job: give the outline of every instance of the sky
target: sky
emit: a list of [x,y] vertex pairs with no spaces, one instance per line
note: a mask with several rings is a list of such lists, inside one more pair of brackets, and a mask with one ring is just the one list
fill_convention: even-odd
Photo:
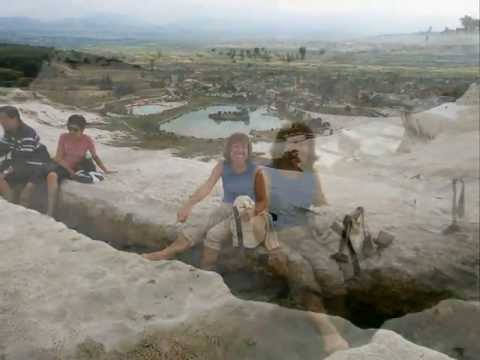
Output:
[[0,0],[0,4],[3,3],[1,16],[25,16],[51,20],[67,17],[76,17],[87,16],[97,13],[117,14],[137,18],[150,23],[161,25],[184,20],[205,17],[236,19],[259,21],[263,20],[285,22],[291,17],[298,23],[304,19],[308,22],[320,22],[337,23],[341,26],[353,27],[358,26],[366,27],[375,32],[411,32],[421,30],[431,25],[434,29],[443,30],[445,26],[452,28],[460,26],[458,19],[467,13],[475,17],[479,17],[479,0],[334,0],[160,0],[69,0]]

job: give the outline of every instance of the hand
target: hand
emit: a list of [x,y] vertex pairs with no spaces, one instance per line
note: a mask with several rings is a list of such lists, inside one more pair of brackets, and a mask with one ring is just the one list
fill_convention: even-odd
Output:
[[68,172],[70,176],[71,177],[75,176],[76,172],[69,167],[62,165]]
[[1,175],[3,175],[3,177],[5,177],[10,174],[13,173],[13,168],[14,167],[10,166],[6,169],[5,169]]
[[182,223],[186,221],[190,215],[191,211],[191,207],[187,206],[184,206],[177,214],[177,221],[182,222]]

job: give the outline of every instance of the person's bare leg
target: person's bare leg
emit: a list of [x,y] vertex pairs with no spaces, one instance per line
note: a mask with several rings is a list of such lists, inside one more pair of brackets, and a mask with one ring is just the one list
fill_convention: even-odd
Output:
[[202,257],[200,267],[205,270],[214,270],[216,265],[219,253],[219,251],[204,245],[203,248]]
[[326,352],[330,354],[340,350],[348,349],[350,344],[341,336],[338,330],[330,320],[328,316],[325,312],[325,309],[322,301],[318,295],[309,292],[304,294],[303,299],[304,304],[309,311],[309,315],[313,321],[314,325],[321,334],[323,339]]
[[265,217],[263,216],[252,216],[251,220],[250,220],[253,230],[254,237],[258,240],[256,241],[262,242],[265,238],[266,234],[265,233],[266,226],[265,221]]
[[179,254],[185,251],[191,247],[190,243],[183,234],[179,234],[172,244],[162,250],[155,252],[142,254],[143,257],[149,260],[167,260],[175,258]]
[[19,204],[25,207],[29,207],[31,198],[33,193],[35,189],[35,184],[30,182],[25,185],[25,186],[23,190],[21,191],[19,199]]
[[47,215],[53,217],[57,201],[58,189],[58,176],[56,173],[52,172],[48,174],[47,179],[48,198],[47,199]]
[[0,193],[7,201],[12,202],[14,198],[14,193],[13,191],[6,180],[2,177],[4,176],[0,176]]

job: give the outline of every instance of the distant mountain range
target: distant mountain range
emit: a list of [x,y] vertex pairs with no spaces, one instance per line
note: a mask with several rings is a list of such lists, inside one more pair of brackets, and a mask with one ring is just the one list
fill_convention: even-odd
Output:
[[65,37],[72,38],[85,38],[111,40],[130,38],[146,39],[158,37],[163,35],[163,28],[119,18],[98,17],[78,18],[69,18],[50,22],[24,17],[0,17],[0,37],[11,36],[18,38],[41,37],[61,38]]
[[[409,36],[414,35],[420,39],[419,33],[398,35],[380,36],[361,19],[353,26],[348,18],[330,18],[322,19],[311,16],[262,16],[253,14],[247,19],[233,14],[221,16],[217,14],[204,15],[200,14],[189,18],[168,22],[168,18],[158,25],[123,15],[111,14],[92,14],[94,15],[50,21],[44,21],[27,17],[0,17],[0,42],[9,42],[48,46],[72,48],[105,43],[133,45],[152,44],[164,47],[194,47],[218,46],[229,44],[253,43],[259,46],[273,46],[277,44],[295,46],[348,40],[353,39],[377,42],[381,41],[390,42],[411,42]],[[417,42],[421,40],[412,39]]]
[[206,45],[228,41],[278,39],[312,39],[321,40],[326,39],[337,40],[348,35],[340,31],[328,30],[313,23],[309,24],[302,23],[299,19],[289,19],[288,24],[280,19],[258,19],[250,21],[238,19],[234,21],[229,19],[201,16],[159,26],[122,16],[98,15],[94,16],[48,21],[43,21],[26,17],[0,17],[0,41],[6,41],[41,45],[67,47],[102,42],[158,42],[162,44],[181,45]]

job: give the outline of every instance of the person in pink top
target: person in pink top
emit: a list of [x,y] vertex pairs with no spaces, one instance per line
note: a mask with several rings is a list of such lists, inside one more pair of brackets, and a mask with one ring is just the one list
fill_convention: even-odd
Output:
[[74,127],[72,127],[72,133],[65,133],[60,136],[57,149],[57,160],[62,161],[64,167],[71,173],[80,170],[80,165],[88,151],[92,157],[97,157],[94,141],[89,136],[82,133]]
[[67,122],[68,133],[65,133],[60,136],[58,143],[54,166],[47,170],[47,177],[48,199],[47,214],[52,216],[56,205],[58,185],[62,180],[71,178],[77,171],[82,170],[82,164],[87,158],[87,153],[90,153],[91,157],[102,171],[107,174],[116,172],[107,169],[102,161],[97,154],[94,142],[88,135],[84,134],[84,130],[86,126],[86,121],[83,116],[74,114],[70,116]]

